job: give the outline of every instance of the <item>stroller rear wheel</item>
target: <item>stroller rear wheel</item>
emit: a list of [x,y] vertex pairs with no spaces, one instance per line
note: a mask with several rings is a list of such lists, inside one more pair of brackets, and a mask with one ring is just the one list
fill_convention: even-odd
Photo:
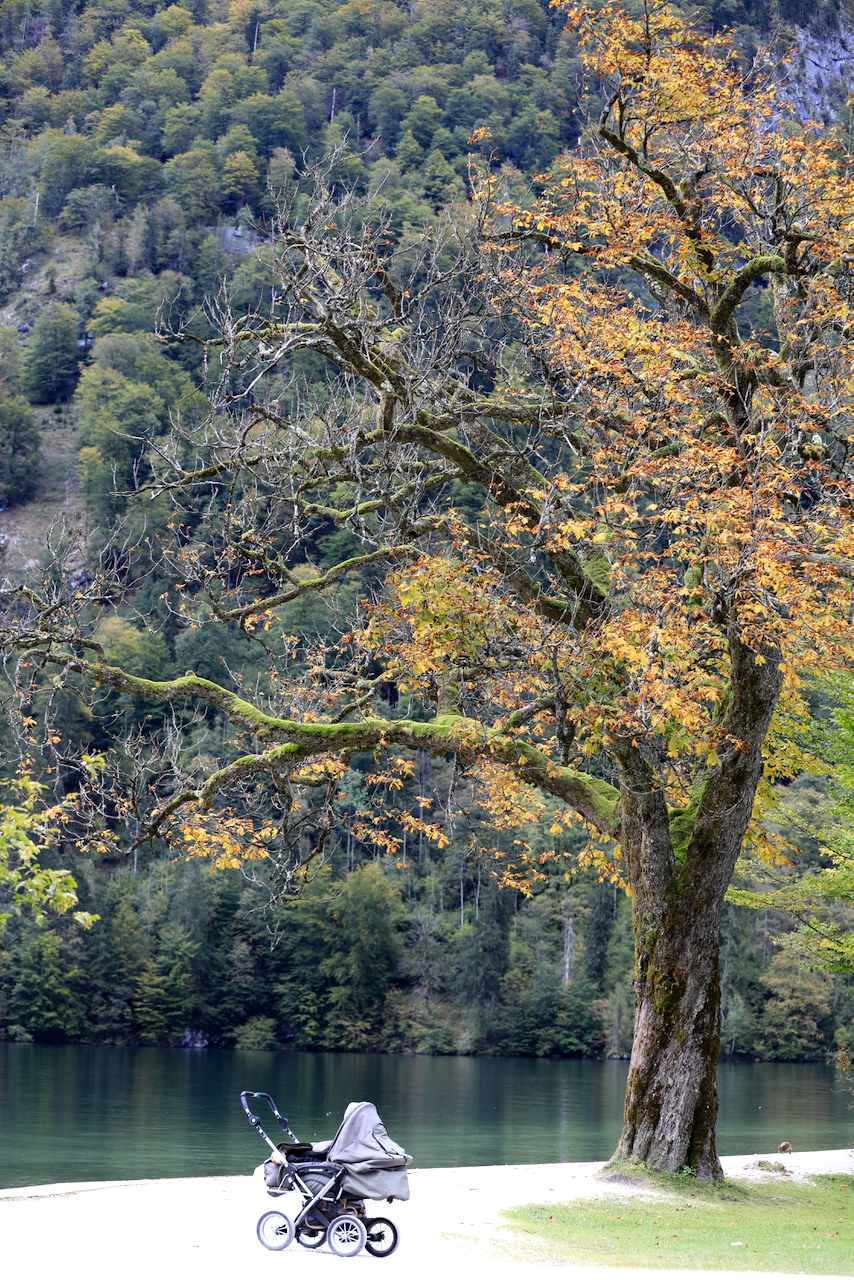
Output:
[[366,1243],[367,1234],[363,1222],[354,1215],[348,1213],[336,1218],[327,1230],[327,1241],[332,1252],[341,1257],[351,1257],[358,1253]]
[[326,1238],[326,1233],[325,1229],[319,1229],[303,1226],[296,1228],[296,1235],[298,1243],[304,1247],[310,1249],[315,1249],[321,1246],[324,1242]]
[[385,1217],[364,1220],[367,1231],[367,1237],[365,1247],[368,1253],[376,1257],[387,1257],[396,1249],[399,1242],[399,1234],[395,1224]]
[[262,1245],[269,1250],[278,1251],[285,1249],[292,1242],[295,1233],[292,1221],[283,1213],[279,1211],[270,1211],[262,1216],[259,1220],[256,1229],[258,1238]]

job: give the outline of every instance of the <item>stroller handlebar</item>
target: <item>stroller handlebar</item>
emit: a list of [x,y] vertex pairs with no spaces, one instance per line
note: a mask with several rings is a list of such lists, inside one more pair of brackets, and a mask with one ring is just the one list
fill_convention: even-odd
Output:
[[247,1102],[248,1098],[265,1100],[269,1105],[283,1132],[294,1142],[299,1141],[291,1130],[287,1119],[280,1114],[272,1097],[268,1093],[253,1091],[242,1091],[240,1097],[242,1106],[250,1124],[269,1145],[277,1157],[279,1157],[278,1149],[262,1128],[259,1118],[253,1114]]

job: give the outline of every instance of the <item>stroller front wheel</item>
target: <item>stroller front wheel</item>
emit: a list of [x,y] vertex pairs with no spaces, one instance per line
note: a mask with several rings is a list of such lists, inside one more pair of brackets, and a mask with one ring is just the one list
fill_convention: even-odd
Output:
[[358,1253],[366,1243],[367,1234],[364,1224],[354,1215],[348,1213],[334,1220],[326,1232],[327,1241],[332,1252],[341,1257],[351,1257]]
[[259,1219],[256,1230],[259,1241],[267,1249],[277,1251],[285,1249],[292,1242],[295,1233],[292,1221],[283,1213],[279,1211],[270,1211]]
[[394,1223],[389,1219],[382,1217],[366,1219],[367,1237],[365,1247],[367,1252],[375,1257],[387,1257],[397,1248],[399,1241],[399,1233]]

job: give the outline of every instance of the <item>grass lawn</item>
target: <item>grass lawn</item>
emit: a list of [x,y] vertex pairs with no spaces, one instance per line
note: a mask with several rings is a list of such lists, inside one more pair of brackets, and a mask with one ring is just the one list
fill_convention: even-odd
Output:
[[555,1205],[529,1205],[504,1214],[520,1245],[528,1235],[539,1256],[546,1252],[556,1261],[609,1266],[798,1272],[854,1276],[854,1176],[825,1176],[798,1183],[777,1176],[758,1183],[728,1182],[721,1189],[709,1189],[683,1179],[649,1179],[649,1190],[664,1193],[658,1198],[628,1192],[625,1197],[610,1196],[600,1201],[581,1200]]

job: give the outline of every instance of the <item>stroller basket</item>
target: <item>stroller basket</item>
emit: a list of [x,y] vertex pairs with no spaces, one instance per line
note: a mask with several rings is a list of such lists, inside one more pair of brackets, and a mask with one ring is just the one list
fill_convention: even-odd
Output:
[[310,1186],[320,1180],[321,1185],[341,1172],[339,1166],[325,1163],[318,1163],[316,1159],[289,1156],[285,1164],[272,1159],[266,1162],[264,1168],[264,1179],[270,1195],[281,1195],[297,1186],[297,1175]]

